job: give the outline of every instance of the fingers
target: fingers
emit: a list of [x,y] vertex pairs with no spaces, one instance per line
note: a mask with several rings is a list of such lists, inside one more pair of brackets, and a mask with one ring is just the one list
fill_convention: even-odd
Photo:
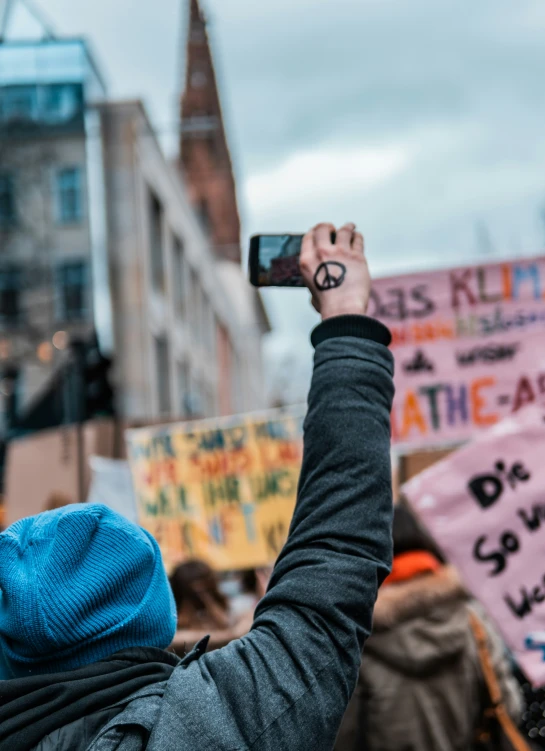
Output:
[[[304,236],[301,247],[300,264],[301,271],[310,289],[314,289],[313,281],[316,268],[320,261],[324,259],[322,251],[326,251],[327,258],[333,250],[348,252],[358,255],[364,255],[364,239],[361,233],[356,232],[356,227],[354,223],[350,222],[345,224],[337,231],[332,223],[319,223]],[[335,233],[335,243],[331,242],[332,233]]]
[[322,249],[333,249],[333,244],[331,240],[332,233],[335,233],[335,228],[333,224],[327,223],[320,223],[313,229],[315,246]]
[[314,240],[314,231],[313,229],[307,232],[302,241],[300,259],[300,267],[303,274],[308,274],[313,267],[314,255],[315,255]]
[[337,231],[336,238],[336,245],[342,247],[347,250],[351,249],[351,245],[355,229],[355,224],[351,223],[347,223]]
[[356,252],[360,254],[364,254],[364,240],[363,235],[359,232],[355,232],[353,236],[352,243],[352,249]]

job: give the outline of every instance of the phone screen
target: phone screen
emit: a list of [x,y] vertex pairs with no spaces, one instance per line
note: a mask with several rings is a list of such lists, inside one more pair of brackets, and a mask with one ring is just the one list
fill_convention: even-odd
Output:
[[299,287],[304,286],[303,280],[299,269],[299,259],[303,235],[287,234],[271,235],[254,235],[250,241],[250,254],[249,258],[250,274],[250,281],[255,286]]

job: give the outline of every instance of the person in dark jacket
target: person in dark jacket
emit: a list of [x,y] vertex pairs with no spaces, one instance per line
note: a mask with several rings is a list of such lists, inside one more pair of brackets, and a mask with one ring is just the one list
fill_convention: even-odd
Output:
[[[470,751],[483,718],[486,694],[475,641],[470,625],[468,597],[455,570],[442,562],[441,555],[406,507],[396,507],[393,526],[394,560],[392,573],[384,583],[375,606],[373,632],[366,645],[357,688],[344,717],[334,751]],[[522,701],[520,691],[509,666],[503,643],[481,610],[476,613],[487,630],[489,650],[507,710],[516,722],[520,717]]]
[[387,347],[391,335],[382,324],[365,316],[370,293],[370,280],[361,236],[350,223],[339,229],[333,241],[334,226],[320,224],[304,237],[300,265],[323,321],[312,333],[315,359],[304,434],[304,453],[297,501],[287,541],[277,560],[267,592],[257,608],[251,633],[208,655],[205,639],[182,659],[166,651],[176,628],[175,606],[157,544],[149,534],[101,505],[77,505],[16,522],[0,536],[0,650],[4,680],[0,682],[0,750],[111,751],[214,751],[244,749],[255,751],[330,751],[357,678],[363,644],[369,634],[378,587],[390,571],[392,508],[389,417],[393,398],[393,359]]

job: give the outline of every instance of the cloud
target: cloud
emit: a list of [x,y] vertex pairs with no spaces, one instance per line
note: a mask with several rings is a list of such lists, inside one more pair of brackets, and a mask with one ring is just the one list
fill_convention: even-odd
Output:
[[[207,8],[227,127],[237,174],[245,232],[303,230],[323,218],[339,223],[352,218],[364,229],[371,266],[375,273],[389,273],[475,259],[479,244],[476,228],[485,226],[497,255],[538,252],[545,239],[545,226],[539,216],[545,201],[545,162],[543,74],[545,67],[545,3],[541,0],[481,0],[461,5],[459,0],[355,0],[201,0]],[[154,123],[168,131],[175,119],[181,62],[181,9],[186,0],[155,0],[151,6],[134,0],[47,0],[47,10],[61,32],[90,35],[115,96],[141,95],[150,107]],[[278,351],[291,347],[296,354],[301,351],[300,339],[314,320],[304,292],[267,294],[268,307],[283,339]],[[170,147],[176,143],[171,129]]]
[[253,216],[263,218],[279,211],[288,212],[305,200],[315,210],[327,211],[327,200],[333,194],[356,194],[363,196],[371,189],[390,179],[405,168],[410,158],[408,150],[398,146],[386,146],[382,148],[368,149],[364,148],[343,150],[337,149],[300,151],[294,153],[277,166],[250,176],[245,185],[245,197],[248,208]]
[[[239,180],[240,201],[246,233],[263,230],[303,229],[326,215],[334,221],[357,220],[367,232],[369,251],[388,269],[453,257],[469,257],[474,251],[474,225],[478,220],[487,224],[493,237],[513,239],[497,242],[506,251],[515,246],[534,253],[545,233],[536,218],[545,196],[545,178],[540,179],[545,113],[541,71],[545,68],[545,4],[540,0],[485,0],[462,7],[454,0],[437,3],[432,0],[336,0],[335,4],[314,0],[201,0],[207,10],[229,136]],[[116,97],[142,95],[158,128],[170,135],[169,146],[175,148],[174,125],[183,52],[180,48],[183,0],[155,0],[152,8],[132,0],[103,0],[47,0],[47,11],[62,33],[89,35]],[[371,156],[373,184],[366,177],[365,155],[386,150],[409,156],[387,179],[375,181],[374,162]],[[327,164],[329,179],[303,181],[303,168],[312,173],[311,155],[317,166]],[[331,162],[337,157],[347,173],[348,190],[335,182]],[[345,154],[353,151],[355,169]]]

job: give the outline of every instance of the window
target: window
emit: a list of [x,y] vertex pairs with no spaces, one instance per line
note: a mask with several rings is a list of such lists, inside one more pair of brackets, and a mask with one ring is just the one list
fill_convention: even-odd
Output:
[[20,269],[12,267],[8,268],[0,269],[0,320],[7,324],[15,324],[20,321],[21,307],[22,273]]
[[78,167],[62,168],[57,174],[57,183],[56,187],[57,197],[57,207],[58,221],[63,224],[79,222],[82,218],[83,214],[82,205],[82,180],[81,169]]
[[190,390],[190,374],[188,362],[178,363],[177,370],[177,378],[178,382],[177,386],[178,392],[178,409],[181,416],[191,415]]
[[149,212],[150,238],[151,273],[153,288],[157,291],[164,292],[165,288],[165,279],[163,249],[163,209],[158,199],[155,194],[150,192]]
[[193,43],[200,43],[205,41],[206,37],[204,24],[200,19],[191,25],[190,34],[190,41]]
[[207,297],[203,292],[202,299],[202,311],[201,315],[202,323],[202,336],[203,344],[209,354],[214,354],[215,345],[214,330],[214,317],[213,310]]
[[65,97],[65,92],[66,88],[65,86],[56,84],[57,85],[50,85],[44,88],[43,93],[43,108],[46,115],[53,117],[59,117],[63,107],[63,101]]
[[57,318],[61,321],[79,321],[85,318],[88,311],[87,306],[89,281],[88,276],[88,264],[84,261],[70,261],[57,266],[56,281]]
[[190,137],[201,138],[205,137],[209,134],[213,134],[218,130],[219,124],[218,117],[213,115],[209,115],[204,112],[199,114],[194,114],[183,118],[181,125],[182,134]]
[[210,213],[209,215],[208,203],[206,199],[201,199],[198,204],[196,209],[197,213],[197,216],[204,231],[209,235],[211,227]]
[[168,343],[166,337],[159,337],[155,339],[157,384],[159,412],[162,415],[170,413],[171,409],[170,388],[169,354]]
[[0,228],[12,226],[16,221],[15,189],[13,176],[9,174],[0,174]]
[[173,246],[173,290],[175,310],[178,315],[184,316],[185,291],[185,285],[186,281],[184,251],[183,245],[180,239],[175,236]]
[[35,118],[37,109],[37,87],[33,86],[14,86],[4,88],[0,93],[0,121],[7,124],[16,123],[23,121],[31,121]]
[[202,88],[206,85],[207,81],[207,77],[206,73],[202,70],[199,69],[192,72],[190,78],[190,83],[191,87],[197,89]]
[[38,91],[39,97],[39,115],[40,121],[49,124],[60,124],[68,122],[77,116],[83,114],[83,90],[81,84],[51,84],[49,85],[41,86]]
[[190,278],[189,303],[187,314],[193,340],[200,345],[201,342],[201,309],[200,300],[201,292],[199,279],[197,273],[191,269]]
[[14,86],[0,87],[0,125],[10,126],[25,125],[54,125],[68,122],[78,116],[83,116],[83,88],[81,84],[57,84]]
[[191,376],[191,387],[189,395],[188,404],[189,409],[188,410],[190,416],[195,417],[203,417],[205,413],[205,406],[203,396],[203,377],[194,371]]

